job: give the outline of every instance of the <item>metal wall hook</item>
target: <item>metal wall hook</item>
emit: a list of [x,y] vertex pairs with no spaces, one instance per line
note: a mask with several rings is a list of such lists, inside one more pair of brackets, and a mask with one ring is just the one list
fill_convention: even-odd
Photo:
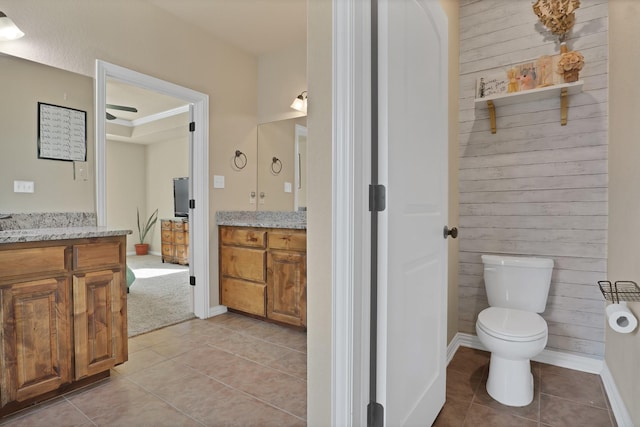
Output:
[[271,170],[275,175],[277,175],[281,172],[282,168],[282,162],[277,157],[273,157],[272,159]]
[[235,166],[239,170],[243,169],[246,166],[247,162],[247,158],[245,154],[239,150],[235,150],[235,156],[233,161]]

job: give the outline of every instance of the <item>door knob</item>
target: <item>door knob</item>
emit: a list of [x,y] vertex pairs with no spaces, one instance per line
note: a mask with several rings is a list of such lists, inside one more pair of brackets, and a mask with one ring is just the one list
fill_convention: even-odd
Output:
[[449,235],[455,239],[458,235],[458,229],[455,227],[454,227],[450,229],[446,226],[445,226],[443,231],[443,235],[446,240]]

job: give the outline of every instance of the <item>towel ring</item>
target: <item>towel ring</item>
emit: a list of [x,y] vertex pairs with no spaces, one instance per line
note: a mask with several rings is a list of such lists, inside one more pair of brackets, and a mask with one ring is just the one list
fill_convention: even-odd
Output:
[[233,161],[235,166],[239,170],[243,169],[246,166],[247,162],[247,158],[245,154],[239,150],[235,150],[235,156]]
[[277,157],[273,157],[272,159],[271,170],[275,175],[277,175],[281,172],[282,168],[282,162]]

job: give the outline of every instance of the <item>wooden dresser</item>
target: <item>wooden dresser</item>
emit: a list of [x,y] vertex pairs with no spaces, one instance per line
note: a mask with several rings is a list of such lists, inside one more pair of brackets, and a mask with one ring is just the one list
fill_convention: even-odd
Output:
[[127,360],[127,312],[125,235],[94,238],[0,244],[0,291],[2,306],[0,359],[3,368],[0,372],[0,416],[109,375],[109,370]]
[[162,257],[162,262],[166,262],[187,265],[189,264],[189,224],[187,218],[179,218],[175,219],[161,219],[161,235]]
[[306,231],[297,229],[285,229],[230,226],[219,226],[219,237],[220,302],[230,309],[239,311],[274,321],[306,328]]

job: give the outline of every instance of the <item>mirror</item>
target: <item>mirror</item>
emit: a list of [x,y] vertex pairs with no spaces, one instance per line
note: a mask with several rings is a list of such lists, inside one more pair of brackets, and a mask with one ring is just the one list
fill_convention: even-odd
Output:
[[306,152],[306,117],[289,119],[259,124],[257,131],[257,143],[258,151],[256,209],[260,211],[289,211],[306,210],[306,173],[307,169]]
[[[94,155],[94,101],[93,78],[5,54],[0,54],[0,81],[5,82],[0,105],[0,147],[2,151],[0,162],[0,213],[73,212],[95,212]],[[87,162],[78,162],[44,159],[38,158],[37,150],[38,128],[38,102],[86,111]],[[33,182],[34,191],[29,193],[14,193],[14,181]]]

